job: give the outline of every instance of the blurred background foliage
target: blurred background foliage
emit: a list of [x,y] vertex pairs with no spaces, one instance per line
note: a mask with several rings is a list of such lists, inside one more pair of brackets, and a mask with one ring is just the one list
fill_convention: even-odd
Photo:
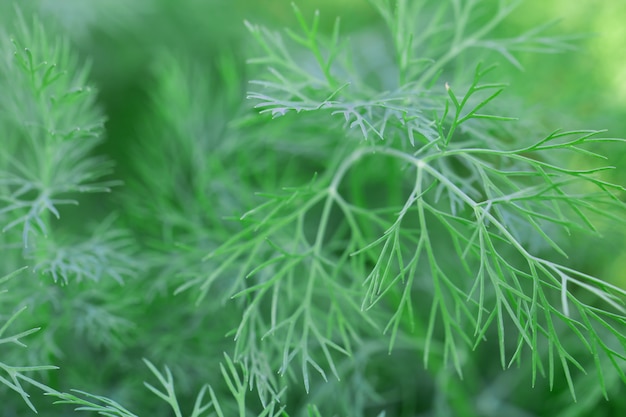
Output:
[[[127,150],[139,141],[138,132],[146,131],[145,124],[150,117],[151,95],[160,68],[171,58],[192,63],[196,75],[218,84],[220,71],[226,65],[238,75],[230,85],[217,85],[217,94],[229,94],[222,110],[237,109],[237,102],[245,99],[245,83],[237,84],[237,79],[246,80],[245,58],[249,50],[249,42],[243,20],[267,24],[276,28],[296,25],[289,0],[0,0],[0,30],[11,33],[17,3],[26,19],[35,14],[49,27],[68,37],[84,59],[92,62],[92,83],[99,91],[99,100],[107,116],[107,140],[102,151],[116,160],[118,177],[127,178],[135,155]],[[496,31],[496,36],[513,36],[543,23],[555,21],[549,33],[576,37],[577,50],[553,55],[520,53],[517,57],[524,69],[520,70],[507,63],[502,64],[504,74],[498,78],[510,80],[509,95],[517,97],[530,123],[538,121],[545,124],[545,133],[558,128],[573,129],[608,129],[608,136],[625,137],[626,131],[626,0],[526,0]],[[572,236],[569,249],[574,266],[626,286],[626,254],[622,229],[604,224],[604,232],[610,239],[603,242]],[[365,0],[303,0],[296,2],[306,16],[320,9],[323,30],[330,32],[336,17],[340,16],[344,32],[365,30],[380,23],[374,8]],[[122,328],[137,347],[136,358],[146,354],[184,369],[198,361],[191,354],[205,356],[207,348],[193,334],[202,323],[194,322],[181,335],[188,341],[184,351],[177,351],[175,341],[169,346],[161,345],[162,352],[150,352],[151,346],[141,344],[142,335],[158,332],[166,335],[173,330],[155,323],[153,329]],[[117,379],[116,370],[102,369],[92,379],[92,386],[79,388],[99,390],[100,394],[116,396],[121,402],[137,400],[127,385],[109,387],[110,392],[102,392],[100,383]],[[77,216],[87,212],[84,207],[89,204],[90,213],[106,213],[115,207],[115,197],[94,196],[82,201]],[[607,147],[611,165],[617,166],[615,182],[626,185],[626,151]],[[88,362],[94,353],[71,357],[74,364],[68,370],[80,368],[81,361]],[[129,364],[126,369],[132,369],[135,358],[116,357],[107,359]],[[107,297],[107,284],[102,284],[99,297]],[[140,390],[145,374],[134,377]],[[67,297],[82,290],[69,286]],[[215,354],[221,350],[220,345],[208,349]],[[128,292],[148,291],[144,288],[132,288]],[[173,321],[188,322],[189,317],[180,317]],[[154,300],[163,295],[155,288]],[[508,381],[510,387],[524,383]],[[502,0],[484,0],[487,5]],[[571,164],[585,163],[574,159]],[[184,298],[176,303],[188,303]]]
[[[135,140],[138,127],[149,108],[149,94],[155,82],[155,68],[165,54],[191,62],[200,70],[198,75],[214,79],[225,55],[245,81],[245,58],[250,43],[243,22],[265,23],[275,28],[296,26],[290,0],[132,0],[26,0],[17,2],[7,0],[0,2],[1,24],[10,28],[14,5],[19,3],[25,14],[37,12],[50,25],[59,27],[72,41],[85,58],[93,62],[92,81],[100,89],[100,99],[108,117],[106,151],[116,160],[119,177],[126,177],[130,155],[127,145]],[[626,3],[622,0],[582,0],[575,2],[564,0],[525,0],[496,30],[495,36],[513,36],[538,26],[553,23],[547,34],[571,37],[576,49],[551,55],[520,52],[516,56],[524,70],[507,63],[502,64],[503,78],[510,80],[509,97],[514,96],[531,123],[544,122],[546,131],[557,129],[608,129],[608,135],[624,137],[626,128],[626,27],[623,23],[626,12]],[[574,253],[575,266],[626,285],[626,255],[622,229],[604,225],[611,245],[588,241],[589,237],[572,236],[570,251]],[[340,17],[343,32],[364,31],[381,22],[368,0],[312,0],[296,2],[307,16],[319,9],[321,16],[321,29],[330,32],[336,18]],[[612,180],[622,184],[626,165],[626,153],[613,147],[602,150],[609,155],[611,165],[618,167]],[[487,10],[501,0],[482,0]],[[242,86],[235,100],[244,98],[245,86]],[[572,160],[571,164],[585,164],[584,160]]]

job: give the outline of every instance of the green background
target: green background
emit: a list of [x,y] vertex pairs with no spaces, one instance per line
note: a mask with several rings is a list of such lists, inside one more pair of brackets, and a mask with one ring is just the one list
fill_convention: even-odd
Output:
[[[19,1],[27,11],[28,5],[54,24],[58,24],[85,57],[93,62],[93,81],[101,91],[100,97],[109,119],[107,150],[118,163],[118,172],[123,174],[126,156],[124,150],[145,110],[154,62],[166,52],[188,57],[205,68],[209,77],[217,59],[225,52],[234,56],[245,72],[244,60],[250,41],[243,22],[263,23],[277,29],[296,26],[290,0],[244,0],[222,1],[198,0],[94,0],[87,2],[79,0]],[[511,86],[506,93],[519,99],[528,116],[544,123],[547,131],[559,128],[574,129],[607,129],[610,136],[626,137],[626,18],[626,2],[619,0],[584,0],[573,2],[565,0],[525,0],[495,31],[494,36],[513,36],[543,24],[554,22],[547,35],[572,37],[575,49],[556,54],[539,54],[523,52],[516,55],[524,71],[506,63],[501,70]],[[607,224],[612,244],[583,244],[574,235],[569,249],[578,255],[573,257],[586,270],[626,286],[626,258],[621,230]],[[340,16],[344,32],[363,30],[380,22],[373,7],[365,0],[322,0],[296,2],[307,16],[320,9],[322,29],[330,32],[336,18]],[[625,184],[626,152],[608,149],[609,164],[617,167],[612,180]],[[4,1],[5,17],[14,5]],[[496,0],[482,1],[487,11]]]
[[[35,14],[60,34],[68,37],[82,58],[92,62],[92,83],[99,89],[99,100],[107,116],[107,141],[102,150],[116,161],[116,174],[125,179],[133,156],[125,153],[148,116],[149,96],[155,65],[163,55],[172,54],[180,58],[187,57],[206,71],[197,77],[213,77],[218,63],[225,56],[232,58],[234,69],[246,74],[245,59],[251,43],[243,23],[244,19],[276,28],[296,26],[289,0],[234,0],[230,1],[188,0],[60,0],[20,1],[0,0],[0,26],[11,32],[14,6],[19,4],[27,20]],[[574,37],[577,50],[551,55],[524,53],[516,55],[525,70],[502,63],[500,79],[508,80],[511,87],[503,94],[517,97],[527,116],[544,124],[546,133],[558,128],[608,129],[608,136],[626,137],[626,4],[624,0],[527,0],[496,29],[495,36],[512,36],[546,22],[557,21],[548,33]],[[624,248],[624,230],[611,224],[602,224],[601,228],[607,240],[600,241],[574,235],[566,247],[575,268],[606,278],[626,288],[626,252]],[[323,30],[330,31],[336,17],[340,15],[345,32],[364,30],[380,23],[373,8],[366,0],[323,0],[296,2],[307,16],[320,9]],[[189,337],[180,353],[175,351],[180,341],[171,329],[161,329],[158,324],[140,334],[164,333],[159,352],[153,351],[149,354],[174,366],[175,358],[197,352],[198,357],[187,356],[178,363],[181,369],[200,362],[206,353],[201,340],[194,338],[193,330],[207,325],[200,319],[184,316],[175,320],[199,320],[187,325],[183,337]],[[93,370],[93,356],[78,354],[62,363],[67,381],[90,380],[93,385],[82,388],[143,405],[141,400],[132,397],[134,393],[115,386],[103,387],[99,384],[116,380],[115,370],[102,369],[90,378],[80,374],[81,368]],[[80,208],[69,214],[78,229],[89,217],[102,217],[117,206],[114,198],[86,197]],[[609,151],[609,165],[616,165],[612,180],[626,185],[626,151],[617,151],[614,145]],[[512,387],[528,386],[527,380],[510,382],[510,375],[494,379],[493,384]],[[122,362],[121,369],[128,369],[144,352],[131,352],[135,356],[106,359]],[[134,379],[140,389],[146,374],[118,376],[126,383]],[[407,379],[421,371],[407,367]],[[181,390],[187,395],[194,387],[182,386]],[[585,164],[580,160],[571,160],[570,164]],[[482,351],[477,354],[487,357],[492,353]],[[532,401],[532,391],[528,390],[528,401]],[[488,7],[495,0],[482,2]],[[174,301],[185,305],[185,299]],[[409,360],[398,354],[398,360]],[[149,348],[139,342],[139,348]]]

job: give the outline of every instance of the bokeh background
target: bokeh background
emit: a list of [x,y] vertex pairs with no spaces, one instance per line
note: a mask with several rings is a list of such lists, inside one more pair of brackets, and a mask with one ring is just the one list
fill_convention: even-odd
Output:
[[[187,57],[206,70],[206,76],[211,77],[216,61],[226,53],[239,62],[245,75],[245,57],[249,41],[243,20],[266,24],[275,28],[296,26],[290,0],[89,0],[1,0],[0,5],[0,24],[10,27],[14,6],[19,4],[25,14],[36,13],[49,24],[58,26],[85,58],[93,63],[92,78],[100,93],[100,99],[107,112],[107,150],[118,163],[118,172],[124,173],[126,144],[135,136],[135,127],[146,108],[153,67],[161,55],[174,52],[177,57]],[[507,93],[519,99],[533,121],[545,123],[547,131],[558,128],[573,129],[607,129],[610,136],[626,137],[626,1],[620,0],[525,0],[496,30],[495,36],[513,36],[543,24],[554,23],[545,33],[572,38],[575,49],[556,54],[517,53],[516,57],[524,69],[505,68],[510,87]],[[584,269],[626,286],[626,254],[621,229],[608,224],[607,233],[612,234],[609,246],[573,236],[570,250],[580,254],[572,258]],[[362,30],[381,23],[368,0],[302,0],[296,3],[308,16],[319,8],[322,18],[322,30],[330,31],[336,18],[341,17],[343,32]],[[617,166],[613,180],[626,184],[626,153],[614,146],[607,150],[611,165]],[[486,4],[496,4],[498,0],[484,0]]]
[[[99,100],[107,115],[107,141],[102,151],[116,161],[118,175],[126,178],[132,156],[127,154],[128,144],[134,142],[147,116],[155,66],[165,54],[192,61],[207,72],[197,73],[199,77],[215,77],[216,69],[225,57],[233,61],[233,70],[246,75],[245,59],[250,43],[243,21],[247,20],[276,28],[296,26],[290,0],[0,0],[0,26],[10,30],[16,4],[27,19],[36,14],[46,24],[68,38],[82,57],[92,63],[92,83],[99,89]],[[504,93],[515,97],[531,122],[544,124],[546,133],[556,129],[607,129],[607,136],[626,138],[626,0],[525,0],[496,30],[495,36],[512,36],[548,22],[555,23],[546,33],[558,36],[571,36],[575,49],[552,55],[542,55],[526,52],[516,55],[523,68],[506,68],[503,72],[511,87]],[[626,287],[626,254],[623,225],[600,224],[604,239],[573,235],[565,249],[571,253],[572,266]],[[306,16],[319,8],[322,19],[322,30],[330,31],[336,18],[341,16],[343,32],[364,30],[380,23],[374,8],[365,0],[301,0],[296,2]],[[626,186],[626,149],[613,146],[599,150],[607,153],[610,165],[615,165],[611,180]],[[115,207],[115,199],[103,201],[92,200],[92,209],[104,213]],[[484,4],[495,3],[503,0],[484,0]],[[580,160],[571,160],[570,164],[585,164]]]

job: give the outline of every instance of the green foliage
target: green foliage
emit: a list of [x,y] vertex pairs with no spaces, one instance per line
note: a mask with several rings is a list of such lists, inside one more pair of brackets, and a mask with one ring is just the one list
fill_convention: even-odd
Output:
[[[623,187],[606,179],[610,167],[599,147],[617,149],[625,142],[600,130],[566,130],[543,125],[506,92],[507,71],[521,67],[518,52],[554,53],[571,49],[571,38],[545,35],[549,25],[512,37],[497,37],[497,29],[519,2],[370,0],[377,22],[345,34],[338,18],[327,34],[320,11],[310,17],[293,4],[293,25],[278,32],[245,15],[248,44],[243,57],[225,47],[208,59],[196,48],[173,48],[174,39],[141,52],[144,62],[121,63],[119,68],[135,65],[136,84],[123,94],[134,106],[115,97],[102,62],[96,39],[82,56],[67,36],[108,33],[114,22],[141,37],[152,30],[142,15],[160,16],[165,26],[172,11],[166,1],[147,0],[127,9],[116,3],[101,25],[87,12],[77,32],[67,29],[70,18],[35,2],[13,12],[0,33],[0,131],[0,246],[3,254],[0,287],[0,396],[8,398],[2,415],[78,413],[113,417],[162,416],[218,417],[459,415],[583,415],[608,398],[607,413],[621,406],[616,394],[626,382],[626,290],[569,259],[574,238],[591,245],[624,217]],[[189,3],[175,12],[189,19],[203,7]],[[91,84],[107,86],[99,96]],[[93,73],[83,55],[96,61]],[[92,13],[105,13],[98,2]]]

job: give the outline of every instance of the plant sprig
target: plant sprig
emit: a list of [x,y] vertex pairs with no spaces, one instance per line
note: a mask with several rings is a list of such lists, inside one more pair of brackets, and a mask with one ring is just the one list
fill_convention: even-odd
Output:
[[[59,367],[46,365],[28,366],[14,366],[0,361],[0,369],[2,372],[0,375],[0,383],[19,394],[28,407],[36,413],[36,409],[30,399],[30,395],[26,391],[22,385],[22,381],[28,378],[24,374],[34,372],[42,372],[57,369]],[[16,311],[4,322],[0,328],[0,345],[9,344],[15,344],[24,348],[27,346],[22,342],[22,339],[34,333],[38,332],[41,328],[33,328],[13,334],[4,336],[10,326],[17,320],[21,313],[25,311],[26,307],[23,307]],[[0,296],[7,292],[3,287],[8,281],[24,271],[28,267],[23,267],[0,278]]]
[[[240,326],[234,334],[239,347],[251,343],[254,337],[267,344],[280,331],[280,343],[270,342],[277,353],[282,351],[281,374],[298,355],[305,386],[309,391],[308,365],[325,378],[327,373],[310,353],[313,345],[332,373],[337,374],[332,352],[348,354],[360,331],[350,323],[367,321],[376,330],[380,316],[369,311],[393,297],[395,301],[383,331],[390,333],[390,350],[401,328],[421,328],[425,336],[424,361],[428,363],[431,345],[438,336],[441,324],[444,355],[461,374],[464,351],[477,348],[495,326],[503,368],[518,362],[525,351],[530,352],[533,378],[546,372],[552,385],[556,360],[563,370],[572,396],[576,398],[571,368],[586,369],[561,340],[565,331],[573,332],[595,358],[600,352],[613,364],[625,357],[619,350],[599,343],[601,326],[625,345],[619,329],[623,322],[625,290],[552,260],[530,247],[544,247],[566,257],[566,252],[557,241],[559,233],[581,228],[596,231],[592,218],[625,209],[616,194],[624,189],[597,176],[609,166],[581,169],[564,166],[551,152],[569,151],[595,157],[600,155],[584,147],[595,142],[624,142],[613,138],[602,138],[599,131],[556,131],[530,145],[509,149],[497,136],[498,124],[516,120],[488,111],[505,89],[502,83],[484,82],[494,69],[478,66],[463,95],[457,95],[457,85],[444,84],[445,95],[403,86],[394,93],[405,108],[395,109],[385,101],[364,101],[358,94],[371,97],[371,88],[351,95],[353,84],[336,80],[341,76],[357,80],[359,76],[343,66],[336,34],[328,45],[332,62],[321,60],[316,21],[309,25],[295,9],[304,35],[289,35],[317,58],[323,77],[312,67],[299,65],[279,35],[248,25],[267,56],[252,61],[266,66],[270,81],[252,82],[263,90],[249,94],[263,113],[271,110],[276,117],[289,110],[312,112],[328,120],[343,109],[367,109],[345,117],[349,127],[360,126],[364,142],[337,145],[332,162],[313,184],[267,195],[267,202],[240,217],[245,228],[208,256],[223,261],[201,284],[203,295],[224,275],[234,276],[233,297],[246,299]],[[405,3],[400,1],[394,14],[385,12],[389,4],[376,3],[396,39],[396,63],[407,86],[421,86],[467,48],[480,46],[485,35],[515,7],[503,1],[492,21],[470,36],[464,33],[465,24],[456,25],[451,48],[429,67],[409,76],[404,65],[412,40],[398,36]],[[361,199],[352,180],[367,176],[367,159],[389,160],[380,164],[398,181],[399,193],[382,193],[381,210],[353,203]],[[327,299],[326,328],[316,323],[319,287],[336,295]],[[475,5],[452,2],[458,20],[467,21]],[[433,299],[426,321],[414,307],[417,297]],[[429,127],[422,141],[415,140],[410,122]],[[586,291],[607,307],[603,310],[584,301],[579,291]],[[385,142],[367,141],[370,130]],[[528,34],[514,42],[534,42]],[[401,126],[400,130],[387,130],[388,123]],[[511,352],[507,339],[511,337],[516,340]],[[328,129],[340,132],[334,123]],[[440,249],[443,243],[454,251]],[[505,40],[502,49],[513,44]]]

